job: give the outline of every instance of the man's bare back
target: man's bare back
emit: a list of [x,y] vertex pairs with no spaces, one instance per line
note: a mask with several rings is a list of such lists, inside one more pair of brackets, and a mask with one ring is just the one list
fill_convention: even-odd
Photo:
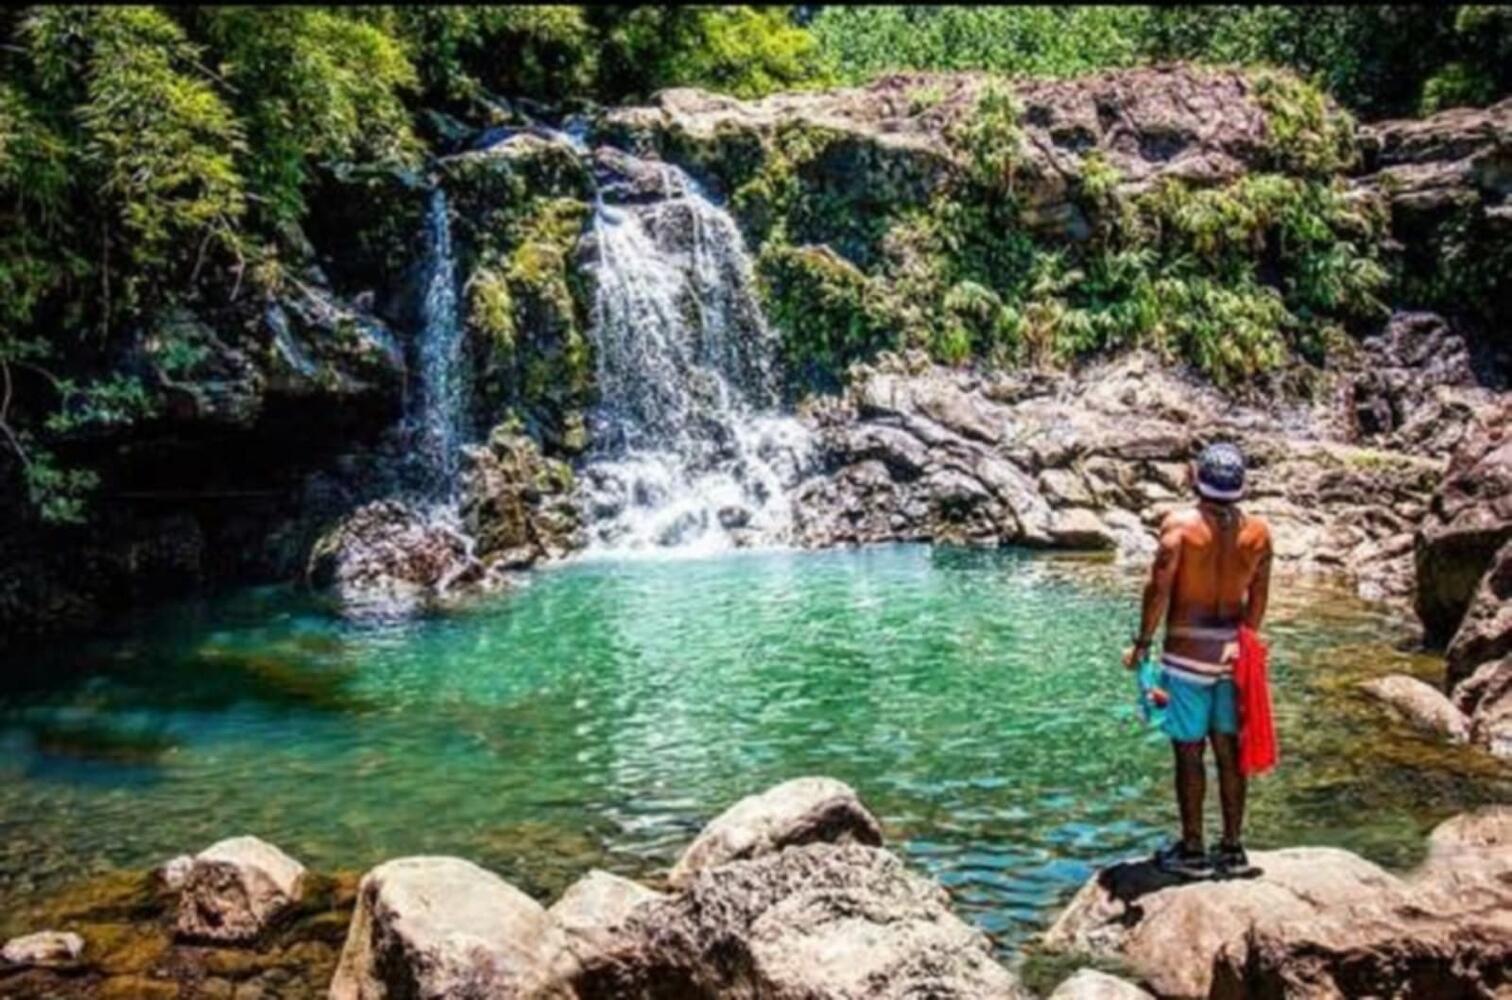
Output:
[[[1262,518],[1246,515],[1236,508],[1201,505],[1168,515],[1161,528],[1161,550],[1174,549],[1174,567],[1166,623],[1168,631],[1166,651],[1199,659],[1211,659],[1213,642],[1182,634],[1182,626],[1213,627],[1242,622],[1257,630],[1266,611],[1271,553],[1270,529]],[[1232,658],[1220,649],[1220,662]]]

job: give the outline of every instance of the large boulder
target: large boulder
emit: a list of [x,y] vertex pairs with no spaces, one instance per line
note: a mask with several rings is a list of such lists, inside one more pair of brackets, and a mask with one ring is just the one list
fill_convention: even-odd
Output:
[[379,500],[357,509],[319,539],[310,553],[305,580],[313,588],[331,593],[347,613],[357,616],[381,616],[412,613],[456,585],[476,581],[483,568],[470,551],[470,543],[459,527],[439,515],[427,514],[399,500]]
[[1512,402],[1506,402],[1483,415],[1453,456],[1447,473],[1431,500],[1427,516],[1417,531],[1415,546],[1417,588],[1416,606],[1430,642],[1444,644],[1454,635],[1498,549],[1512,537]]
[[1488,808],[1447,821],[1431,835],[1426,862],[1406,879],[1394,877],[1350,853],[1333,849],[1297,848],[1253,855],[1263,874],[1251,880],[1175,884],[1146,863],[1116,865],[1101,872],[1081,890],[1045,936],[1048,949],[1084,953],[1122,962],[1159,996],[1177,998],[1260,996],[1337,997],[1374,996],[1412,997],[1492,996],[1512,980],[1512,807]]
[[808,1000],[819,996],[839,1000],[894,1000],[918,997],[1008,1000],[1026,996],[1013,975],[995,961],[987,938],[952,914],[943,889],[914,874],[889,852],[857,844],[816,843],[702,869],[673,897],[636,908],[616,943],[584,965],[574,985],[583,998],[688,997],[761,997],[770,1000]]
[[784,782],[762,793],[741,800],[710,822],[681,856],[668,877],[674,887],[685,887],[703,870],[734,861],[756,857],[812,842],[853,843],[875,846],[882,844],[882,827],[847,784],[824,777],[803,777]]
[[1465,714],[1441,691],[1418,679],[1405,675],[1396,674],[1370,680],[1361,684],[1361,690],[1392,707],[1416,727],[1427,732],[1447,737],[1454,742],[1466,742],[1469,734],[1469,721]]
[[305,867],[273,845],[251,836],[241,836],[221,841],[195,855],[182,876],[175,928],[181,938],[198,941],[243,943],[255,940],[301,898],[305,879]]
[[1177,998],[1206,998],[1213,992],[1217,967],[1235,960],[1242,966],[1250,937],[1263,928],[1291,926],[1317,917],[1328,906],[1372,903],[1401,893],[1399,880],[1347,851],[1322,848],[1292,848],[1253,854],[1252,859],[1264,874],[1252,880],[1180,884],[1144,862],[1119,864],[1103,870],[1076,895],[1045,936],[1045,948],[1124,961],[1158,996]]
[[612,946],[638,908],[665,899],[663,895],[625,878],[595,869],[573,884],[547,912],[566,935],[569,947],[579,961],[591,961],[596,955]]
[[414,857],[389,861],[367,872],[360,885],[356,908],[330,991],[331,1000],[442,1000],[506,1000],[510,998],[571,996],[555,983],[566,949],[565,935],[539,904],[497,876],[465,860],[445,857]]

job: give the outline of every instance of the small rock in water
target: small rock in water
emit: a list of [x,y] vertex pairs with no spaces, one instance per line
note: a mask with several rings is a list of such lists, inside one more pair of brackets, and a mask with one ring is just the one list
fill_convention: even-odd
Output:
[[718,518],[720,523],[725,529],[730,530],[746,527],[751,521],[751,512],[748,508],[737,506],[725,506],[718,511]]
[[178,906],[176,930],[180,938],[243,944],[256,939],[291,905],[302,896],[305,867],[274,846],[255,837],[243,836],[221,841],[195,856],[184,880]]
[[167,861],[157,869],[155,874],[166,889],[176,892],[183,888],[193,867],[194,859],[192,855],[179,855]]
[[81,957],[86,943],[80,935],[70,932],[42,931],[14,938],[7,942],[0,951],[0,955],[7,963],[20,966],[50,966],[71,964]]
[[1360,685],[1363,691],[1384,702],[1401,714],[1414,726],[1425,731],[1445,736],[1455,743],[1464,743],[1469,737],[1469,719],[1443,693],[1425,682],[1406,675],[1395,674],[1365,682]]

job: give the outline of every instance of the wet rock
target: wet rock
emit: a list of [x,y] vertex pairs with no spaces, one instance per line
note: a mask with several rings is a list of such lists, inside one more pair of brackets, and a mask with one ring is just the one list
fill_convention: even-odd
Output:
[[255,940],[293,904],[301,898],[305,877],[305,867],[274,846],[249,835],[222,840],[196,855],[180,890],[175,929],[178,936],[187,940],[243,943]]
[[310,555],[305,576],[310,587],[331,593],[340,603],[344,611],[357,617],[411,614],[436,597],[444,595],[450,586],[478,581],[483,568],[469,550],[469,543],[459,528],[397,500],[383,500],[367,504],[352,513],[318,540]]
[[574,986],[584,998],[756,996],[778,1000],[819,997],[902,1000],[906,997],[1014,998],[1027,996],[1012,975],[994,961],[987,938],[951,914],[943,889],[909,872],[899,860],[885,851],[856,844],[811,844],[703,869],[669,899],[637,908],[617,944],[585,966]]
[[573,500],[573,475],[565,462],[544,457],[536,443],[524,434],[503,424],[493,430],[485,446],[464,448],[461,490],[461,522],[476,544],[474,555],[486,565],[496,564],[506,569],[523,569],[541,560],[560,558],[583,546],[579,511]]
[[186,882],[194,864],[194,857],[190,855],[180,855],[166,861],[156,869],[155,875],[164,888],[172,892],[177,892],[181,890]]
[[398,997],[447,998],[451,1000],[495,1000],[499,998],[569,996],[553,983],[566,947],[566,938],[540,905],[496,875],[460,858],[418,857],[388,861],[367,873],[362,880],[357,905],[330,991],[331,1000],[381,1000]]
[[1447,681],[1451,687],[1472,674],[1480,665],[1512,653],[1512,540],[1499,549],[1472,596],[1467,610],[1446,651]]
[[1048,1000],[1153,1000],[1152,995],[1123,979],[1092,969],[1082,969],[1061,983],[1049,996]]
[[790,847],[817,842],[881,845],[881,826],[848,785],[826,777],[803,777],[784,782],[762,793],[742,799],[710,822],[681,856],[668,877],[674,887],[685,887],[702,870],[730,862],[778,852]]
[[1453,456],[1443,480],[1432,497],[1427,515],[1416,534],[1415,549],[1417,591],[1416,607],[1430,642],[1446,643],[1458,629],[1479,584],[1500,547],[1512,537],[1512,433],[1512,403],[1504,403],[1482,415]]
[[1419,729],[1449,738],[1452,742],[1466,742],[1469,734],[1469,721],[1465,714],[1439,690],[1416,678],[1398,674],[1371,680],[1361,684],[1362,690],[1392,707]]
[[41,931],[9,939],[0,950],[0,959],[9,964],[19,966],[39,966],[43,967],[71,965],[81,959],[85,946],[85,940],[75,932]]
[[1490,395],[1479,388],[1466,341],[1437,313],[1400,311],[1393,313],[1382,332],[1363,341],[1354,377],[1346,384],[1354,430],[1359,439],[1435,456],[1448,455],[1458,446],[1477,407]]

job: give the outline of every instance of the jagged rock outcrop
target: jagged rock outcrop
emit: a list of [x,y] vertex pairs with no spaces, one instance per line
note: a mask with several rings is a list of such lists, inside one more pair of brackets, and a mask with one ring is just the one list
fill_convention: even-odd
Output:
[[1489,565],[1472,594],[1467,608],[1446,651],[1447,673],[1451,687],[1472,674],[1482,664],[1512,653],[1512,539],[1508,539],[1492,557]]
[[495,1000],[531,997],[571,997],[554,983],[554,965],[565,955],[566,937],[538,903],[494,874],[462,859],[441,857],[415,857],[389,861],[364,875],[359,891],[357,905],[330,992],[331,1000],[385,1000],[402,997]]
[[1416,678],[1399,674],[1394,674],[1364,682],[1360,687],[1363,691],[1395,709],[1414,726],[1429,733],[1444,736],[1453,742],[1466,742],[1469,734],[1469,719],[1442,691]]
[[[1015,186],[1026,225],[1081,239],[1092,228],[1075,193],[1090,151],[1118,172],[1120,189],[1132,195],[1168,177],[1206,185],[1232,180],[1263,163],[1269,149],[1266,113],[1255,97],[1255,80],[1238,71],[1166,66],[1093,75],[1074,80],[1018,80],[1013,84],[1022,139],[1015,165]],[[946,136],[975,112],[978,99],[994,80],[989,74],[891,74],[863,87],[775,95],[748,102],[685,87],[661,91],[649,107],[617,109],[607,114],[606,130],[655,147],[732,187],[766,143],[782,130],[820,131],[837,137],[812,169],[855,203],[922,203],[965,168]]]
[[462,524],[475,542],[474,555],[490,568],[523,569],[543,559],[558,559],[583,546],[579,512],[573,500],[573,474],[565,462],[543,457],[537,444],[522,433],[502,426],[495,428],[484,445],[464,448],[460,511]]
[[[1477,588],[1500,547],[1512,537],[1512,417],[1512,403],[1505,401],[1483,413],[1452,457],[1446,474],[1435,492],[1415,539],[1416,581],[1416,608],[1431,643],[1446,644],[1459,628]],[[1451,669],[1450,686],[1474,669],[1475,663],[1459,659]]]
[[305,876],[305,867],[276,847],[255,837],[241,836],[218,842],[193,857],[181,882],[175,929],[177,935],[186,940],[242,943],[254,940],[301,898]]
[[739,801],[709,823],[683,853],[669,875],[670,884],[679,888],[688,885],[701,871],[734,861],[754,858],[811,842],[852,843],[878,847],[882,842],[881,825],[847,784],[820,776],[793,779]]
[[918,358],[893,358],[859,368],[845,397],[814,408],[823,471],[798,487],[794,508],[800,536],[810,546],[924,539],[1118,549],[1128,555],[1150,550],[1154,528],[1167,511],[1190,501],[1185,466],[1207,440],[1234,439],[1245,451],[1254,470],[1245,509],[1268,518],[1275,528],[1277,557],[1295,567],[1352,574],[1367,595],[1402,599],[1411,592],[1413,533],[1440,472],[1440,462],[1427,457],[1362,448],[1318,435],[1313,414],[1236,405],[1150,359],[1137,355],[1072,374],[1033,372],[987,375],[935,367]]
[[1493,995],[1508,984],[1512,955],[1512,808],[1491,807],[1445,822],[1431,836],[1427,861],[1407,878],[1397,878],[1345,851],[1298,847],[1252,855],[1263,874],[1251,880],[1175,884],[1146,863],[1116,865],[1102,871],[1081,890],[1045,936],[1050,950],[1088,953],[1122,961],[1158,996],[1178,998],[1221,996],[1427,997]]
[[1482,664],[1471,676],[1462,681],[1453,690],[1453,700],[1457,707],[1470,718],[1470,742],[1485,748],[1498,757],[1512,758],[1512,653],[1499,659]]

